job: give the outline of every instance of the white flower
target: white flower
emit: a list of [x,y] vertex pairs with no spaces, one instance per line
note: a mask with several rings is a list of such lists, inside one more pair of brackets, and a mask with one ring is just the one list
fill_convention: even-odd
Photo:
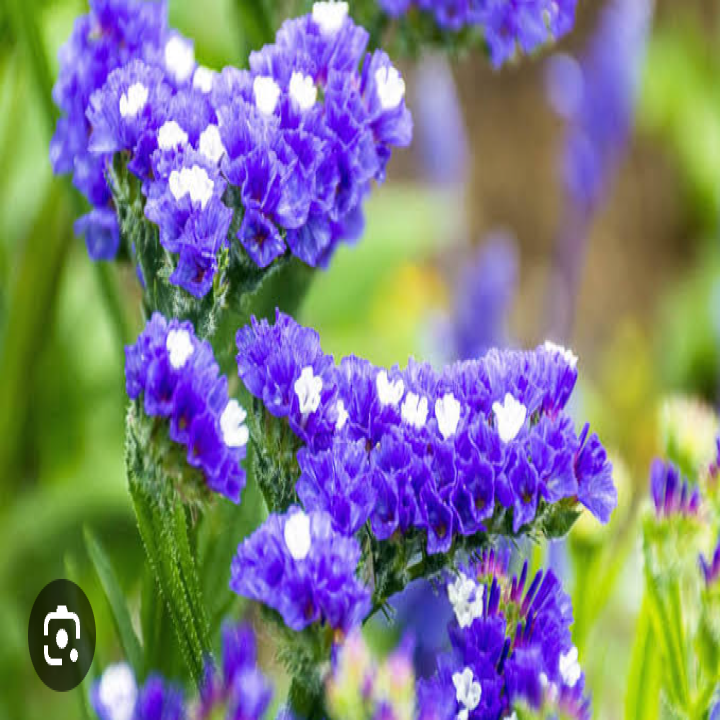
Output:
[[246,412],[235,399],[230,399],[220,418],[220,425],[224,441],[227,446],[233,448],[242,447],[247,444],[249,437],[249,432],[247,427],[244,423],[247,416]]
[[561,355],[567,364],[572,368],[576,368],[578,361],[578,357],[569,349],[555,343],[549,340],[546,340],[543,347],[547,352]]
[[[461,673],[455,672],[452,677],[452,680],[456,690],[456,698],[458,703],[462,706],[461,713],[464,713],[461,717],[466,717],[479,705],[482,694],[482,690],[481,686],[474,678],[472,670],[467,666]],[[457,717],[460,717],[460,712]]]
[[166,346],[169,356],[169,361],[173,368],[178,369],[182,368],[193,353],[194,349],[189,333],[184,329],[174,329],[169,332],[166,339]]
[[527,416],[527,410],[525,406],[519,402],[509,393],[507,393],[502,404],[496,401],[492,407],[496,419],[497,429],[501,439],[505,443],[510,442],[517,436],[524,424]]
[[317,99],[317,88],[314,83],[312,77],[298,72],[293,72],[289,84],[289,94],[300,110],[304,111],[312,107],[315,103]]
[[375,78],[378,98],[383,110],[392,110],[398,107],[404,98],[405,92],[405,82],[396,68],[388,65],[378,68],[375,73]]
[[121,96],[119,102],[119,109],[120,113],[123,118],[132,117],[136,117],[142,110],[146,104],[148,99],[149,93],[148,89],[140,82],[134,82]]
[[300,376],[294,384],[294,389],[299,401],[300,411],[304,418],[316,411],[320,405],[323,382],[321,377],[314,375],[312,366],[307,366],[302,371]]
[[178,35],[173,35],[166,43],[164,51],[164,58],[166,68],[176,81],[181,83],[188,79],[193,72],[195,65],[195,58],[193,46],[191,42]]
[[213,163],[217,164],[226,151],[222,142],[218,126],[214,124],[210,124],[200,135],[198,148],[200,153]]
[[299,561],[303,560],[308,556],[311,547],[310,518],[302,511],[298,511],[287,517],[284,528],[284,537],[285,543],[290,553],[294,560]]
[[273,78],[268,76],[259,76],[254,79],[253,86],[253,91],[256,107],[265,115],[269,116],[274,113],[280,96],[280,88]]
[[428,403],[427,399],[409,391],[401,407],[401,414],[403,421],[419,429],[425,425],[428,413]]
[[312,17],[314,23],[319,26],[322,33],[327,36],[334,35],[342,26],[348,14],[348,2],[317,2],[313,4]]
[[568,652],[560,655],[559,662],[559,671],[564,684],[571,688],[575,686],[581,677],[582,672],[578,660],[578,652],[577,647],[572,646]]
[[478,618],[482,617],[483,609],[484,586],[476,584],[473,580],[461,573],[453,583],[448,584],[447,589],[448,598],[453,608],[457,621],[461,628],[469,627]]
[[190,168],[183,168],[179,171],[174,169],[171,173],[168,181],[170,190],[175,199],[179,200],[189,193],[192,203],[200,203],[203,210],[212,196],[214,186],[214,182],[208,175],[205,169],[199,166],[195,165]]
[[205,94],[212,92],[215,77],[215,73],[207,67],[202,66],[198,66],[195,70],[192,83],[194,89],[196,89]]
[[438,424],[439,430],[445,440],[455,434],[460,419],[461,409],[460,404],[452,393],[446,393],[443,397],[436,400],[435,405],[435,414]]
[[398,378],[394,383],[390,382],[386,370],[381,370],[376,377],[376,387],[379,400],[382,406],[386,406],[390,405],[395,406],[400,402],[404,393],[404,383],[402,378]]
[[188,135],[175,120],[168,120],[158,130],[157,138],[159,148],[163,150],[171,150],[186,145],[188,141]]
[[137,685],[132,671],[127,663],[110,664],[102,674],[98,687],[98,700],[107,714],[105,720],[129,720],[133,717],[137,694]]
[[335,427],[337,431],[341,431],[344,427],[349,417],[343,401],[342,399],[339,399],[336,404],[337,419]]

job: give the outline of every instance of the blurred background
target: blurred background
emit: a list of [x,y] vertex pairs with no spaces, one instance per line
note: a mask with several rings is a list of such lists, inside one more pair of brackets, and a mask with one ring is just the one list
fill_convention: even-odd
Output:
[[[636,510],[646,493],[649,461],[661,444],[660,410],[667,396],[681,392],[715,406],[720,389],[720,4],[706,0],[658,1],[650,27],[626,38],[624,61],[608,66],[595,57],[608,3],[580,2],[576,30],[558,46],[496,72],[479,53],[447,59],[429,52],[403,64],[416,127],[413,147],[393,157],[388,181],[367,204],[367,231],[359,245],[340,249],[327,272],[318,276],[301,311],[301,321],[319,328],[325,348],[339,356],[355,352],[381,364],[405,363],[409,355],[440,362],[475,354],[492,345],[533,346],[548,337],[569,344],[580,357],[581,381],[576,413],[589,419],[613,454],[622,505],[607,529],[582,524],[572,532],[571,549],[550,547],[547,559],[563,571],[576,608],[576,636],[598,718],[620,718],[641,591]],[[139,591],[143,554],[125,487],[123,449],[125,403],[122,344],[106,293],[108,280],[119,288],[119,312],[133,338],[140,328],[136,281],[131,271],[89,262],[84,244],[71,233],[77,206],[69,181],[52,177],[47,149],[56,119],[49,93],[56,74],[56,56],[76,16],[88,10],[81,0],[4,0],[0,5],[0,549],[0,718],[80,717],[77,694],[56,695],[39,682],[30,663],[25,633],[32,604],[41,587],[58,576],[77,579],[93,603],[98,631],[96,667],[121,657],[108,608],[83,544],[83,527],[90,527],[108,549],[129,595]],[[170,22],[195,41],[198,61],[215,68],[243,62],[245,37],[235,0],[170,0]],[[599,143],[613,158],[599,170],[602,189],[585,198],[568,169],[568,149],[577,133]],[[584,129],[583,99],[611,128]],[[609,85],[630,88],[620,100],[603,94]],[[380,643],[397,632],[379,627]]]

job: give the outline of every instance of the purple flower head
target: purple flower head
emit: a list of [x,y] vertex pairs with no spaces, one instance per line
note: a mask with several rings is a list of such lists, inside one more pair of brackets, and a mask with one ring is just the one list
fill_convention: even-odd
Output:
[[222,673],[218,671],[211,662],[206,666],[205,679],[200,691],[199,718],[205,720],[215,716],[222,707],[226,709],[227,717],[242,720],[258,720],[264,716],[272,697],[272,690],[266,678],[258,668],[255,636],[250,625],[234,625],[228,624],[223,627],[222,636]]
[[88,213],[77,219],[74,224],[74,232],[85,237],[88,253],[92,260],[112,260],[116,256],[120,243],[120,232],[116,215],[114,210],[109,208],[94,208]]
[[159,676],[151,675],[139,693],[132,720],[184,720],[186,716],[181,689],[169,684]]
[[678,515],[687,516],[696,516],[700,509],[700,494],[698,488],[691,488],[687,480],[682,477],[680,471],[674,464],[655,459],[651,466],[650,489],[657,519],[668,518]]
[[720,537],[718,543],[712,556],[708,561],[701,554],[700,559],[700,564],[706,584],[708,587],[716,583],[720,577]]
[[360,547],[356,540],[335,532],[328,513],[317,511],[307,514],[296,508],[283,515],[272,514],[258,530],[240,545],[232,564],[230,588],[238,594],[265,604],[277,611],[291,629],[299,631],[316,622],[327,623],[330,627],[347,632],[366,617],[370,607],[370,591],[360,583],[355,574],[360,555]]
[[[521,573],[510,578],[499,557],[494,554],[484,556],[477,565],[451,579],[446,589],[455,617],[449,628],[452,651],[439,657],[437,674],[421,694],[420,717],[453,718],[459,713],[471,719],[504,717],[510,714],[517,701],[536,709],[547,707],[583,710],[571,717],[590,718],[589,703],[584,696],[584,681],[570,633],[573,616],[570,600],[553,571],[538,572],[530,581],[527,562],[523,566]],[[441,701],[434,693],[449,696],[452,701]]]
[[146,415],[163,417],[169,421],[169,436],[173,441],[187,446],[187,462],[202,472],[208,487],[237,503],[245,483],[245,473],[241,465],[245,457],[248,433],[245,423],[246,413],[236,400],[228,398],[227,379],[221,375],[209,343],[196,338],[191,323],[181,323],[176,320],[166,321],[162,315],[155,313],[134,345],[126,347],[126,389],[131,401],[142,397]]
[[451,365],[440,372],[411,360],[406,369],[383,370],[355,357],[345,358],[338,367],[322,350],[317,334],[278,312],[275,325],[257,321],[237,332],[239,373],[250,393],[261,400],[270,414],[288,418],[292,429],[306,445],[298,455],[302,473],[297,490],[306,508],[327,510],[338,529],[354,531],[368,519],[373,532],[380,541],[413,528],[426,532],[428,553],[448,552],[456,538],[487,531],[487,524],[502,513],[512,512],[514,533],[533,522],[541,505],[571,499],[586,505],[603,523],[608,520],[617,500],[609,461],[597,437],[584,429],[579,438],[565,408],[577,379],[577,359],[570,352],[550,343],[532,352],[492,351],[480,360]]

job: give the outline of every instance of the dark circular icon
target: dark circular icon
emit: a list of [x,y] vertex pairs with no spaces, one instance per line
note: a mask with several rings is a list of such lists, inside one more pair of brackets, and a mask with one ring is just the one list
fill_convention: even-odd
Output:
[[33,665],[40,679],[50,688],[59,692],[69,691],[78,686],[85,677],[92,663],[96,640],[96,629],[94,615],[88,598],[79,586],[69,580],[59,579],[49,583],[39,594],[31,611],[28,630],[28,644]]

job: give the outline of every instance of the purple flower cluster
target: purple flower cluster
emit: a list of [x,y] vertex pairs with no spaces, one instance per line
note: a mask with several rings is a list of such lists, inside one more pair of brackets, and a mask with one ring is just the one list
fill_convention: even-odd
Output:
[[440,372],[411,360],[406,370],[384,370],[356,357],[344,358],[338,367],[322,352],[317,334],[278,312],[274,327],[262,320],[238,331],[238,373],[250,392],[275,416],[285,417],[306,446],[297,453],[301,474],[295,489],[306,510],[328,511],[339,531],[352,534],[368,521],[376,538],[383,540],[414,528],[427,533],[428,553],[448,552],[456,535],[470,536],[485,531],[490,521],[511,514],[514,533],[533,521],[542,506],[566,499],[583,503],[601,522],[607,522],[617,502],[609,463],[599,439],[585,427],[579,436],[564,409],[577,380],[576,359],[570,352],[549,343],[532,352],[492,351],[480,360],[457,363]]
[[292,507],[285,515],[272,514],[254,534],[241,543],[232,564],[230,588],[237,593],[275,609],[291,629],[299,631],[316,622],[326,623],[332,628],[348,631],[366,617],[370,609],[370,591],[354,576],[361,554],[357,540],[338,533],[332,526],[331,518],[322,511],[307,513]]
[[255,636],[250,626],[241,624],[237,625],[227,624],[222,630],[222,668],[220,673],[211,663],[207,666],[204,684],[201,688],[197,719],[204,720],[219,716],[220,709],[224,709],[226,718],[236,720],[258,720],[263,717],[272,699],[272,690],[265,675],[258,668]]
[[[165,26],[165,4],[147,6],[134,0],[131,11],[149,20],[153,34],[143,26],[135,31],[143,43],[125,45],[123,33],[97,59],[93,36],[106,32],[100,21],[100,5],[78,23],[80,37],[71,37],[56,90],[57,101],[68,114],[60,123],[52,152],[56,171],[63,173],[87,157],[101,192],[90,198],[98,208],[108,208],[110,197],[103,173],[114,153],[127,152],[129,169],[143,181],[146,217],[159,227],[161,245],[177,259],[170,281],[200,298],[209,291],[218,268],[218,252],[232,244],[229,234],[234,212],[238,213],[236,238],[255,263],[264,268],[288,250],[310,266],[325,266],[339,241],[357,239],[362,229],[362,204],[373,180],[382,183],[392,147],[409,145],[413,125],[404,101],[405,83],[384,52],[365,53],[369,35],[348,17],[346,3],[316,2],[311,15],[286,21],[277,33],[276,42],[251,55],[249,71],[227,67],[219,74],[196,64],[192,44]],[[102,4],[102,17],[114,29],[127,11],[108,2]],[[119,237],[100,225],[103,240],[113,239],[101,256],[112,257]],[[89,247],[96,248],[101,243],[88,232]],[[80,90],[71,81],[77,76],[83,81]]]
[[566,117],[569,122],[563,165],[565,185],[569,201],[583,214],[591,213],[603,197],[624,154],[633,121],[636,96],[652,14],[652,3],[648,0],[612,0],[603,11],[600,24],[585,55],[578,64],[573,58],[562,56],[554,58],[550,65],[549,82],[550,101],[558,112]]
[[145,413],[152,417],[161,417],[169,420],[169,437],[173,441],[187,446],[187,462],[202,472],[209,488],[238,503],[245,484],[245,473],[241,465],[245,457],[249,431],[245,425],[246,413],[236,400],[228,398],[227,378],[220,374],[210,343],[197,339],[190,323],[181,323],[176,320],[167,321],[161,314],[155,312],[134,345],[126,346],[126,391],[131,400],[137,400],[142,394]]
[[720,537],[718,543],[711,558],[707,561],[702,555],[700,558],[700,564],[707,587],[714,584],[720,579]]
[[142,688],[138,689],[133,672],[126,663],[108,666],[98,680],[94,682],[90,691],[90,702],[99,720],[184,720],[186,716],[181,689],[167,683],[158,675],[151,675]]
[[484,568],[485,559],[467,575],[462,572],[448,584],[447,591],[455,616],[448,629],[452,650],[439,658],[436,676],[421,685],[419,690],[420,710],[419,717],[423,720],[439,720],[459,718],[466,720],[492,720],[508,716],[517,705],[543,711],[543,716],[590,718],[590,702],[584,695],[584,677],[578,662],[578,653],[572,642],[570,628],[573,619],[571,602],[552,570],[539,571],[529,583],[527,561],[519,576],[509,578],[504,568],[496,568],[499,559],[494,559]]
[[99,148],[92,149],[89,142],[92,128],[86,113],[92,94],[103,86],[113,70],[137,59],[152,64],[161,64],[163,41],[167,33],[166,18],[167,10],[165,1],[147,2],[140,0],[90,0],[90,13],[77,19],[71,36],[59,53],[60,72],[52,96],[62,113],[50,146],[50,157],[55,173],[73,173],[73,182],[95,209],[77,222],[76,231],[85,236],[90,256],[94,259],[113,259],[119,246],[119,231],[116,216],[111,206],[111,195],[105,177],[105,169],[110,156]]
[[571,30],[574,24],[577,0],[377,0],[385,12],[394,17],[402,15],[414,8],[431,15],[441,30],[457,33],[467,28],[481,28],[494,66],[498,67],[513,57],[519,49],[527,55],[551,41],[559,38]]
[[682,477],[679,469],[673,464],[656,458],[651,467],[650,490],[655,509],[655,513],[658,518],[667,518],[678,515],[687,516],[696,516],[700,509],[701,500],[698,488],[691,488],[687,480]]

